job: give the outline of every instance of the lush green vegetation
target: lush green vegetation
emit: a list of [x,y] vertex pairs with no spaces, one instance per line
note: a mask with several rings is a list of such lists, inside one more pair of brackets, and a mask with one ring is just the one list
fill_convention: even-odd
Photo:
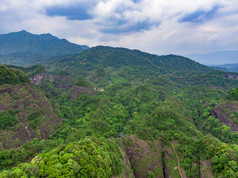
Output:
[[[19,177],[23,176],[46,177],[103,177],[110,177],[117,174],[121,172],[122,168],[122,157],[120,151],[113,141],[102,139],[94,139],[86,138],[78,142],[71,142],[66,145],[65,144],[55,148],[51,151],[37,155],[30,163],[23,163],[14,168],[10,171],[4,171],[0,173],[0,177]],[[7,154],[2,156],[8,157]]]
[[82,78],[78,78],[78,79],[75,84],[77,86],[85,87],[89,87],[90,85],[88,81]]
[[238,88],[236,88],[232,89],[229,93],[228,92],[227,99],[232,100],[238,100]]
[[40,74],[46,72],[46,71],[43,65],[34,65],[30,67],[15,66],[13,65],[6,65],[6,67],[14,69],[17,69],[24,72],[26,74],[27,74],[28,77],[31,77],[37,74]]
[[[238,177],[238,133],[234,124],[233,128],[216,114],[220,112],[219,107],[222,103],[226,103],[224,110],[231,110],[227,119],[237,125],[237,93],[238,81],[229,75],[238,75],[234,73],[227,73],[214,70],[183,57],[173,55],[163,56],[152,55],[135,50],[129,50],[120,48],[96,47],[73,57],[62,57],[45,65],[46,69],[56,75],[53,81],[43,80],[38,87],[50,100],[54,107],[54,112],[63,120],[46,140],[34,140],[25,144],[20,147],[1,151],[0,155],[1,177],[33,176],[38,177],[63,177],[67,176],[74,177],[109,177],[113,175],[125,175],[129,169],[133,169],[135,176],[138,171],[138,165],[143,164],[142,169],[147,169],[148,176],[165,174],[165,169],[170,166],[171,175],[178,175],[179,171],[174,168],[180,166],[188,177],[201,177],[202,167],[206,167],[209,174],[218,177]],[[147,149],[143,146],[128,150],[132,143],[127,136],[136,134],[138,138],[137,143],[148,143],[155,153],[161,156],[161,167],[156,167],[152,169],[150,163],[138,161],[134,164],[133,156],[138,152],[147,153]],[[47,111],[31,108],[25,119],[36,132],[42,116]],[[28,74],[28,77],[46,70],[41,66],[35,66],[29,69],[24,68],[20,69]],[[14,118],[10,111],[4,111],[2,115]],[[79,95],[72,95],[72,88],[78,88]],[[104,88],[100,91],[86,93],[94,88]],[[133,165],[126,165],[126,157],[130,158],[129,162]],[[9,126],[16,124],[13,118]],[[11,76],[18,76],[14,72]],[[118,138],[119,134],[122,138]]]
[[9,69],[4,66],[5,65],[0,65],[0,85],[5,84],[17,84],[27,82],[29,83],[29,79],[28,78],[24,73],[18,70],[14,69]]
[[25,162],[32,158],[37,154],[40,152],[44,151],[45,152],[49,151],[54,148],[61,144],[63,144],[63,140],[44,140],[44,139],[40,141],[36,138],[34,140],[30,142],[26,142],[25,144],[18,148],[13,148],[9,150],[4,150],[0,151],[0,170],[7,169],[11,168],[13,166],[22,163],[20,162]]
[[47,34],[35,35],[25,31],[18,32],[0,35],[0,59],[1,57],[0,64],[8,64],[25,66],[29,66],[35,64],[43,63],[48,61],[56,56],[61,56],[77,54],[84,50],[89,48],[86,46],[82,46],[71,43],[69,41],[65,40],[58,39],[57,37],[50,35],[52,34]]
[[[98,137],[103,136],[107,138],[112,136],[117,137],[119,132],[122,130],[126,122],[129,117],[129,114],[125,107],[120,104],[110,101],[107,97],[101,96],[93,96],[83,95],[77,99],[72,101],[72,102],[67,99],[67,97],[62,97],[59,102],[60,106],[58,115],[63,117],[65,119],[64,122],[66,125],[59,129],[62,135],[56,131],[56,135],[53,137],[61,137],[65,139],[67,135],[71,140],[77,134],[82,137],[84,135],[89,136],[93,135]],[[68,128],[73,126],[74,130]]]
[[16,125],[18,122],[18,117],[17,119],[16,114],[20,111],[16,110],[9,110],[1,112],[0,113],[0,129],[7,129],[9,127]]

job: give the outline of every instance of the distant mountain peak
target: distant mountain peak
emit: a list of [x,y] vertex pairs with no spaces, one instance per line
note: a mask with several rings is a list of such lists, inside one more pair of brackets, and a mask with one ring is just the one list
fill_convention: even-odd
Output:
[[22,30],[17,33],[30,33],[26,31],[26,30]]
[[89,48],[89,47],[76,44],[70,42],[64,39],[60,39],[56,37],[49,33],[41,34],[33,34],[25,30],[21,30],[21,31],[9,33],[0,35],[0,63],[4,64],[25,65],[40,64],[44,61],[57,56],[73,55],[78,54],[84,50]]
[[25,30],[21,30],[21,31],[9,33],[5,35],[8,35],[14,34],[17,35],[33,35],[33,34]]

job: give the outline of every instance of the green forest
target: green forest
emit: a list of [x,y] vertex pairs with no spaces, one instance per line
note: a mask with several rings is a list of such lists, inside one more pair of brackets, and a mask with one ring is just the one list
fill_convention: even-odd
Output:
[[[234,76],[238,77],[238,73],[226,72],[215,70],[184,57],[173,55],[161,56],[153,55],[136,50],[98,46],[84,51],[77,55],[58,57],[51,61],[29,67],[23,67],[11,65],[0,65],[0,177],[90,177],[223,177],[238,178],[238,81]],[[37,85],[33,83],[37,80]]]

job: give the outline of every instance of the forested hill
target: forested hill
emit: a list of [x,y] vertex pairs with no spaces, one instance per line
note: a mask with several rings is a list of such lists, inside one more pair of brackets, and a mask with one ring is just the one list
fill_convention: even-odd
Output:
[[26,65],[30,65],[44,62],[51,57],[65,55],[77,54],[89,47],[83,45],[83,46],[71,43],[64,39],[60,39],[50,34],[45,34],[35,35],[23,30],[24,31],[15,32],[7,34],[0,34],[0,63],[5,64]]
[[75,77],[81,76],[87,79],[98,87],[104,87],[110,84],[116,84],[123,81],[128,81],[134,83],[138,83],[143,82],[161,77],[165,80],[172,81],[183,87],[187,87],[188,85],[203,86],[208,86],[217,88],[221,88],[229,90],[237,84],[236,77],[238,75],[231,72],[223,72],[207,67],[185,57],[174,55],[166,55],[162,56],[154,55],[136,50],[131,50],[123,48],[115,48],[104,46],[98,46],[84,51],[78,55],[74,56],[69,56],[55,59],[45,64],[46,69],[50,72],[57,74],[62,71],[66,71]]
[[[208,67],[200,64],[187,58],[180,56],[172,55],[162,56],[154,55],[136,50],[131,50],[124,48],[114,48],[106,46],[98,46],[90,49],[82,53],[75,57],[69,58],[64,58],[55,60],[56,63],[63,63],[70,66],[70,62],[76,64],[75,68],[81,65],[88,64],[83,67],[90,68],[90,66],[102,67],[106,68],[107,67],[114,67],[118,68],[120,67],[145,68],[149,70],[151,69],[158,70],[165,73],[174,71],[175,70],[203,71],[206,72],[212,70]],[[52,63],[54,66],[54,62]]]
[[45,65],[47,69],[51,72],[56,73],[60,72],[61,70],[65,70],[75,76],[81,75],[85,77],[89,75],[90,72],[92,78],[93,76],[97,78],[101,76],[107,77],[107,80],[112,80],[112,82],[117,82],[116,80],[120,78],[125,78],[128,80],[141,81],[153,78],[159,76],[157,75],[169,74],[177,72],[192,72],[207,73],[213,69],[206,66],[200,64],[187,58],[180,56],[172,55],[162,56],[154,55],[136,50],[131,50],[123,48],[115,48],[103,46],[98,46],[82,52],[78,56],[57,58],[56,60],[50,62]]

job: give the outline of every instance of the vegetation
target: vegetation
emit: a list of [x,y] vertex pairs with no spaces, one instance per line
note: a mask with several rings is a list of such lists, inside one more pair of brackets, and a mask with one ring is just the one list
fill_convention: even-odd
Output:
[[27,74],[28,77],[31,77],[37,74],[40,74],[46,72],[46,71],[43,65],[34,65],[30,67],[24,67],[11,65],[7,65],[5,66],[12,69],[16,69],[22,71],[26,74]]
[[13,126],[18,123],[18,118],[17,120],[16,113],[20,112],[17,110],[6,110],[8,111],[0,112],[0,129],[7,129],[9,127]]
[[71,43],[66,40],[62,39],[58,39],[58,38],[50,34],[46,34],[36,35],[30,33],[23,30],[24,31],[0,35],[0,55],[1,61],[0,59],[1,64],[8,64],[25,66],[29,66],[35,64],[44,63],[57,56],[61,56],[77,54],[84,50],[90,48],[86,46],[82,46]]
[[14,168],[10,171],[4,171],[0,173],[0,177],[19,177],[23,176],[48,177],[84,177],[88,176],[93,177],[111,177],[111,175],[115,175],[121,172],[122,166],[122,157],[119,150],[113,142],[108,140],[102,139],[97,139],[91,140],[90,138],[86,138],[78,142],[71,142],[66,145],[65,144],[58,147],[49,152],[40,154],[33,158],[30,163],[23,163]]
[[29,82],[30,80],[28,78],[24,73],[18,70],[13,69],[9,69],[4,66],[5,65],[0,65],[0,85],[5,84],[18,84],[26,82],[30,83]]
[[238,88],[236,88],[232,89],[229,93],[228,92],[227,99],[232,100],[238,100]]
[[40,141],[36,138],[32,141],[26,142],[26,143],[18,148],[13,148],[9,150],[4,150],[0,151],[0,170],[7,169],[11,168],[13,166],[22,163],[20,162],[25,162],[32,158],[38,153],[42,151],[46,151],[45,152],[49,151],[54,148],[63,143],[63,141],[61,140],[46,140],[44,139]]
[[78,78],[78,79],[75,84],[77,86],[85,87],[89,87],[89,84],[87,80],[86,82],[86,80],[82,78]]
[[[161,175],[180,177],[182,173],[189,177],[234,177],[238,177],[238,157],[237,92],[238,83],[234,75],[238,77],[237,73],[230,73],[214,70],[183,57],[173,55],[163,56],[152,55],[135,50],[99,46],[83,52],[76,56],[70,57],[61,57],[45,65],[46,69],[41,66],[34,66],[30,68],[18,68],[31,76],[42,71],[54,73],[54,80],[43,80],[37,89],[44,93],[52,103],[54,108],[46,109],[49,105],[43,98],[40,102],[30,101],[44,107],[37,107],[33,104],[28,107],[26,116],[24,120],[37,136],[40,127],[48,125],[54,127],[45,140],[39,140],[35,139],[22,145],[18,148],[0,151],[0,177],[84,177],[109,177],[113,176],[124,177],[132,172],[138,177],[142,175],[154,177]],[[0,129],[8,129],[17,124],[19,113],[4,109],[0,104],[1,116],[5,119]],[[4,82],[18,83],[14,80],[20,80],[15,69],[7,69],[3,65],[6,75],[13,76]],[[54,111],[62,120],[55,128],[54,123],[46,122],[46,117],[52,117]],[[10,97],[6,94],[0,97],[5,98],[19,98],[19,93]],[[78,88],[79,95],[72,96],[72,88]],[[93,88],[103,88],[103,90],[86,93]],[[27,98],[37,95],[31,91]]]

